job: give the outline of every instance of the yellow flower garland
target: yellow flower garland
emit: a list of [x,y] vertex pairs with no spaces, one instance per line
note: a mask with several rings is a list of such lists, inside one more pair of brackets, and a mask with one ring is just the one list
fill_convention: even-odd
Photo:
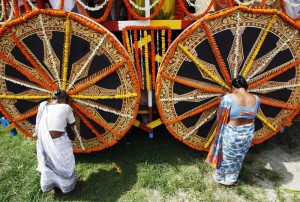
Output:
[[180,47],[183,51],[196,65],[198,67],[211,78],[217,83],[223,87],[229,90],[230,90],[230,87],[225,83],[214,75],[209,70],[208,71],[202,63],[201,65],[201,62],[188,51],[182,44],[178,43],[178,47]]
[[[149,72],[149,57],[148,48],[148,44],[146,41],[145,46],[145,69],[146,73],[145,71],[146,77],[146,85],[147,91],[151,91],[152,90],[151,85],[151,76]],[[144,30],[144,38],[147,38],[148,34],[147,35],[147,30]]]
[[65,27],[65,36],[64,47],[63,54],[64,52],[63,61],[62,78],[62,89],[66,90],[67,74],[68,66],[69,62],[70,46],[70,30],[71,22],[69,17],[67,17]]
[[275,21],[277,16],[274,14],[268,24],[263,33],[263,34],[260,39],[259,42],[256,47],[248,63],[242,73],[242,76],[245,77],[246,77],[246,76],[250,70],[251,67],[257,55],[260,50],[263,43],[267,35]]
[[86,99],[98,100],[96,99],[123,99],[127,98],[136,97],[137,95],[137,93],[131,93],[127,94],[115,95],[109,96],[111,95],[106,95],[100,96],[102,95],[97,96],[93,96],[81,95],[69,95],[73,98]]

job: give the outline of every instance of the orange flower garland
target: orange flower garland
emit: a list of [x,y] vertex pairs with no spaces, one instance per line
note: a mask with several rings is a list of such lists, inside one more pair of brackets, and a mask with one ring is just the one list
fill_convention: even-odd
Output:
[[59,0],[61,1],[60,6],[60,10],[64,10],[64,0]]
[[131,7],[129,0],[123,0],[127,8],[128,12],[138,20],[148,20],[152,19],[160,12],[165,1],[166,0],[161,0],[157,8],[154,13],[153,13],[148,17],[142,17],[135,13],[135,12]]
[[203,26],[208,39],[208,40],[213,52],[218,64],[221,71],[228,85],[229,83],[230,85],[231,81],[230,76],[226,68],[226,66],[221,55],[217,45],[207,24],[204,22]]
[[90,17],[89,15],[82,6],[77,0],[75,0],[75,2],[81,13],[85,16],[99,23],[105,20],[110,12],[110,11],[112,7],[112,3],[113,5],[114,0],[112,0],[108,1],[107,6],[107,8],[106,8],[104,13],[102,17],[98,18],[98,19]]
[[14,10],[15,14],[13,15],[17,16],[20,15],[19,11],[18,0],[14,0],[13,3],[14,1],[13,6],[14,4]]
[[28,118],[33,116],[37,114],[38,110],[37,107],[36,109],[26,113],[27,114],[24,114],[21,116],[15,118],[10,122],[17,122]]
[[134,30],[134,45],[135,57],[135,61],[138,77],[139,82],[140,86],[140,89],[143,89],[143,84],[142,80],[141,69],[139,57],[138,42],[137,44],[138,40],[137,30]]
[[177,77],[173,77],[168,75],[164,73],[162,73],[161,76],[167,79],[184,85],[190,87],[208,92],[215,93],[221,93],[221,94],[225,93],[224,91],[219,89],[215,89],[211,87],[205,87],[204,85],[196,84],[195,84],[191,82],[189,82],[183,79],[181,79]]
[[180,4],[182,9],[186,15],[193,19],[199,19],[206,15],[209,11],[213,5],[215,1],[216,0],[211,0],[210,4],[208,6],[204,12],[198,15],[194,15],[192,14],[186,9],[185,4],[183,1],[185,0],[178,0]]
[[177,117],[177,118],[166,122],[166,125],[171,125],[177,122],[187,118],[193,116],[202,112],[219,104],[220,103],[220,99],[215,99],[215,100],[211,102],[201,106],[197,109],[187,113],[188,114],[184,114]]

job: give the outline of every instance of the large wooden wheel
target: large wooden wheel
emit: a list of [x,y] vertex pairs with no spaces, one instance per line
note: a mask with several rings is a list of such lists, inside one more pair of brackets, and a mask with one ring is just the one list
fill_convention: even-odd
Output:
[[68,127],[68,132],[75,152],[88,152],[100,150],[113,145],[124,136],[134,122],[138,111],[140,95],[138,82],[136,78],[136,73],[127,53],[120,42],[107,30],[100,25],[84,17],[69,12],[50,10],[34,10],[5,23],[0,30],[0,80],[1,84],[0,91],[0,108],[3,114],[25,135],[31,137],[34,129],[37,107],[41,101],[50,98],[52,92],[58,88],[66,89],[67,93],[73,98],[72,107],[77,118],[76,126],[72,130]]
[[256,132],[252,143],[257,144],[269,138],[279,132],[299,112],[300,94],[299,82],[300,76],[300,35],[297,25],[289,18],[276,10],[263,10],[244,7],[236,7],[201,19],[185,30],[173,43],[166,54],[158,73],[156,99],[159,112],[163,122],[172,135],[191,147],[200,150],[207,149],[214,135],[215,128],[216,112],[220,101],[220,97],[231,90],[231,80],[238,75],[244,75],[249,83],[249,91],[261,97],[261,105],[255,122]]

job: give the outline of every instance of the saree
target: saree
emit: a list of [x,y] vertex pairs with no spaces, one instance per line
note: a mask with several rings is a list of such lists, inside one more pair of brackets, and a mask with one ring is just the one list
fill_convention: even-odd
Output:
[[222,96],[222,100],[218,110],[217,125],[217,132],[213,141],[208,155],[206,161],[215,168],[213,175],[213,179],[217,182],[226,185],[232,185],[237,181],[242,164],[245,156],[248,151],[251,144],[254,133],[254,123],[247,124],[238,126],[232,126],[227,124],[229,117],[230,109],[232,101],[232,94]]
[[58,138],[52,139],[47,126],[47,115],[48,111],[47,102],[42,102],[39,107],[37,117],[36,123],[37,145],[37,154],[38,164],[37,169],[41,174],[41,180],[40,182],[42,191],[47,192],[51,190],[55,187],[58,187],[63,193],[67,193],[71,191],[75,188],[76,183],[75,168],[75,160],[73,152],[71,140],[68,137],[66,131],[62,136]]

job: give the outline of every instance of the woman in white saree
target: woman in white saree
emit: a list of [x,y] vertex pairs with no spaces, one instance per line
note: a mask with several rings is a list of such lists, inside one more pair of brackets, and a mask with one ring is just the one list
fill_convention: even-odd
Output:
[[53,93],[52,100],[49,102],[45,101],[40,104],[36,120],[37,148],[37,153],[38,165],[37,169],[41,174],[41,188],[43,192],[47,192],[55,188],[59,188],[63,193],[67,193],[73,190],[76,184],[75,167],[75,160],[72,148],[72,143],[67,134],[66,129],[67,124],[75,125],[75,120],[74,115],[71,107],[66,102],[67,95],[65,91],[58,89]]

